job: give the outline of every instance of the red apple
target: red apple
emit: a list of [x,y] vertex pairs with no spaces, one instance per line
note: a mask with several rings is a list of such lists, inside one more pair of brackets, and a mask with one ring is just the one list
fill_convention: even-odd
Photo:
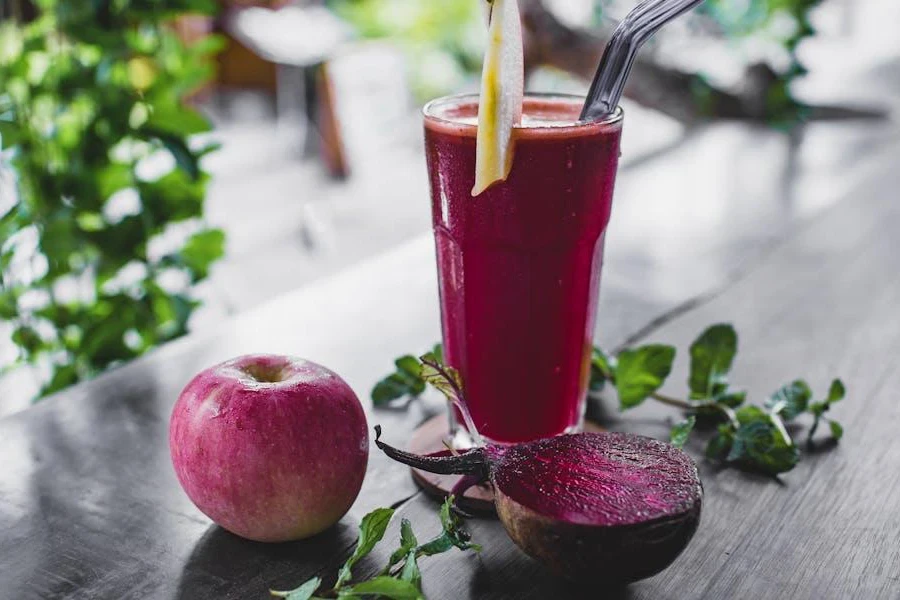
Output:
[[363,408],[351,388],[337,375],[323,366],[301,359],[272,355],[249,355],[222,363],[198,374],[183,390],[174,407],[170,423],[170,449],[176,474],[187,495],[201,511],[226,530],[251,540],[272,542],[302,539],[326,530],[344,515],[357,497],[366,471],[368,455],[368,429]]

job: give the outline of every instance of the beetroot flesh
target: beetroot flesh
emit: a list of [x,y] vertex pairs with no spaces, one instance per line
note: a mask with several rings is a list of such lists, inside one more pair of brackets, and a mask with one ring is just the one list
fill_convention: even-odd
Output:
[[646,437],[620,433],[563,435],[507,449],[494,469],[495,504],[499,515],[513,540],[528,554],[546,565],[553,571],[570,579],[625,583],[649,577],[668,567],[688,544],[699,523],[702,499],[702,490],[694,463],[686,454],[670,445]]
[[580,433],[539,440],[513,446],[488,445],[456,456],[436,455],[422,457],[397,450],[376,439],[376,445],[397,461],[431,472],[464,474],[493,483],[497,514],[515,544],[558,575],[574,580],[621,584],[652,576],[669,566],[685,548],[699,525],[703,492],[695,464],[684,452],[657,440],[632,434],[618,433]]

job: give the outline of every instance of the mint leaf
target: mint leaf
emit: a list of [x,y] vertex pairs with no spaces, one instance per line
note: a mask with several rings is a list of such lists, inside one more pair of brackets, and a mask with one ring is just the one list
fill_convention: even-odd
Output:
[[404,518],[401,522],[401,542],[402,546],[411,549],[415,547],[418,543],[415,535],[412,529],[411,522],[407,519]]
[[415,357],[410,355],[405,355],[395,360],[396,371],[378,382],[374,387],[371,393],[372,401],[375,406],[382,406],[394,400],[405,397],[419,397],[425,390],[425,382],[421,376],[421,365]]
[[768,420],[768,415],[762,408],[752,405],[745,406],[736,411],[735,415],[741,424],[749,424],[758,421],[764,421]]
[[413,584],[417,589],[421,590],[421,574],[417,562],[417,558],[415,549],[408,554],[405,564],[400,574],[400,579]]
[[464,550],[472,549],[477,552],[481,550],[481,546],[471,542],[470,534],[460,528],[460,518],[452,512],[454,497],[450,495],[442,505],[440,512],[440,518],[442,525],[442,533],[428,542],[418,547],[417,552],[418,556],[429,556],[445,552],[454,547]]
[[784,435],[774,417],[769,416],[756,407],[745,407],[757,409],[763,416],[741,419],[740,410],[738,414],[741,424],[734,433],[734,440],[726,459],[730,462],[738,463],[745,467],[771,475],[775,475],[791,470],[799,460],[799,451],[789,438]]
[[731,368],[734,357],[737,351],[737,335],[733,327],[728,324],[719,324],[709,328],[700,335],[693,343],[690,348],[691,362],[690,366],[689,385],[692,399],[712,398],[724,392],[727,388],[727,376]]
[[443,553],[455,547],[452,541],[444,532],[437,537],[418,547],[417,552],[418,556],[431,556]]
[[789,421],[807,411],[812,392],[807,383],[803,380],[797,380],[780,388],[766,401],[765,406],[770,409],[773,413],[780,415],[784,420]]
[[607,381],[614,381],[617,362],[615,358],[606,354],[600,347],[595,347],[592,352],[590,389],[595,391],[601,389]]
[[[812,414],[814,419],[807,436],[807,444],[811,446],[813,443],[813,438],[825,413],[829,410],[832,404],[841,401],[845,396],[846,391],[843,382],[839,379],[834,379],[830,387],[828,394],[824,401],[810,403],[809,410]],[[843,428],[838,424],[830,420],[829,425],[834,439],[839,440],[843,434]]]
[[842,426],[836,421],[831,420],[829,423],[831,434],[835,441],[839,441],[843,436],[844,431]]
[[418,542],[412,528],[410,521],[404,518],[401,522],[401,546],[392,554],[388,565],[388,569],[399,562],[413,550],[418,546]]
[[314,577],[295,589],[288,591],[282,591],[270,590],[270,594],[275,597],[284,598],[287,600],[309,600],[321,584],[321,579],[317,577]]
[[714,397],[714,402],[732,408],[736,408],[742,405],[746,401],[747,391],[736,391],[728,390]]
[[692,415],[685,420],[673,426],[670,435],[670,443],[679,449],[683,447],[690,435],[696,423],[696,417]]
[[674,347],[663,345],[649,345],[632,350],[625,350],[619,354],[617,366],[615,372],[615,383],[619,396],[621,409],[625,410],[639,405],[651,394],[658,390],[663,384],[671,371],[676,352]]
[[395,600],[418,600],[424,597],[420,591],[413,583],[388,576],[380,576],[340,590],[337,598],[356,598],[366,596],[379,596]]
[[478,544],[472,544],[470,535],[467,532],[460,528],[461,522],[460,518],[453,512],[454,496],[448,496],[442,505],[440,511],[440,519],[444,534],[450,538],[454,546],[462,550],[473,549],[480,552],[481,548]]
[[359,560],[369,554],[375,546],[383,537],[390,521],[394,513],[394,509],[386,508],[379,508],[364,516],[359,527],[359,537],[355,551],[341,568],[334,589],[338,589],[352,577],[351,569]]
[[826,402],[829,405],[833,404],[843,399],[845,396],[846,391],[843,382],[839,379],[834,379],[829,390]]
[[734,430],[730,424],[720,424],[716,433],[707,444],[705,452],[706,457],[711,460],[724,461],[729,453],[734,441]]

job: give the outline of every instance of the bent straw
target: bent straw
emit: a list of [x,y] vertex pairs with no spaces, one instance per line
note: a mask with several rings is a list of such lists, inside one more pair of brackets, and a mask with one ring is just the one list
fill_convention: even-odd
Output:
[[645,0],[635,7],[616,28],[606,47],[590,89],[580,117],[584,121],[598,120],[613,112],[618,104],[637,54],[641,46],[662,27],[679,16],[701,4],[704,0]]

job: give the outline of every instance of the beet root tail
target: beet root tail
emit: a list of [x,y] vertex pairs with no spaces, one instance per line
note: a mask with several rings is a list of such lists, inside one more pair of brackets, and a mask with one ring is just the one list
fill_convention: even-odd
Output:
[[482,448],[476,448],[460,454],[453,455],[446,451],[428,455],[418,455],[401,450],[380,441],[381,429],[380,425],[375,425],[376,438],[375,442],[378,448],[393,460],[424,471],[439,474],[455,474],[475,476],[475,481],[482,481],[487,479],[489,475],[489,467]]

